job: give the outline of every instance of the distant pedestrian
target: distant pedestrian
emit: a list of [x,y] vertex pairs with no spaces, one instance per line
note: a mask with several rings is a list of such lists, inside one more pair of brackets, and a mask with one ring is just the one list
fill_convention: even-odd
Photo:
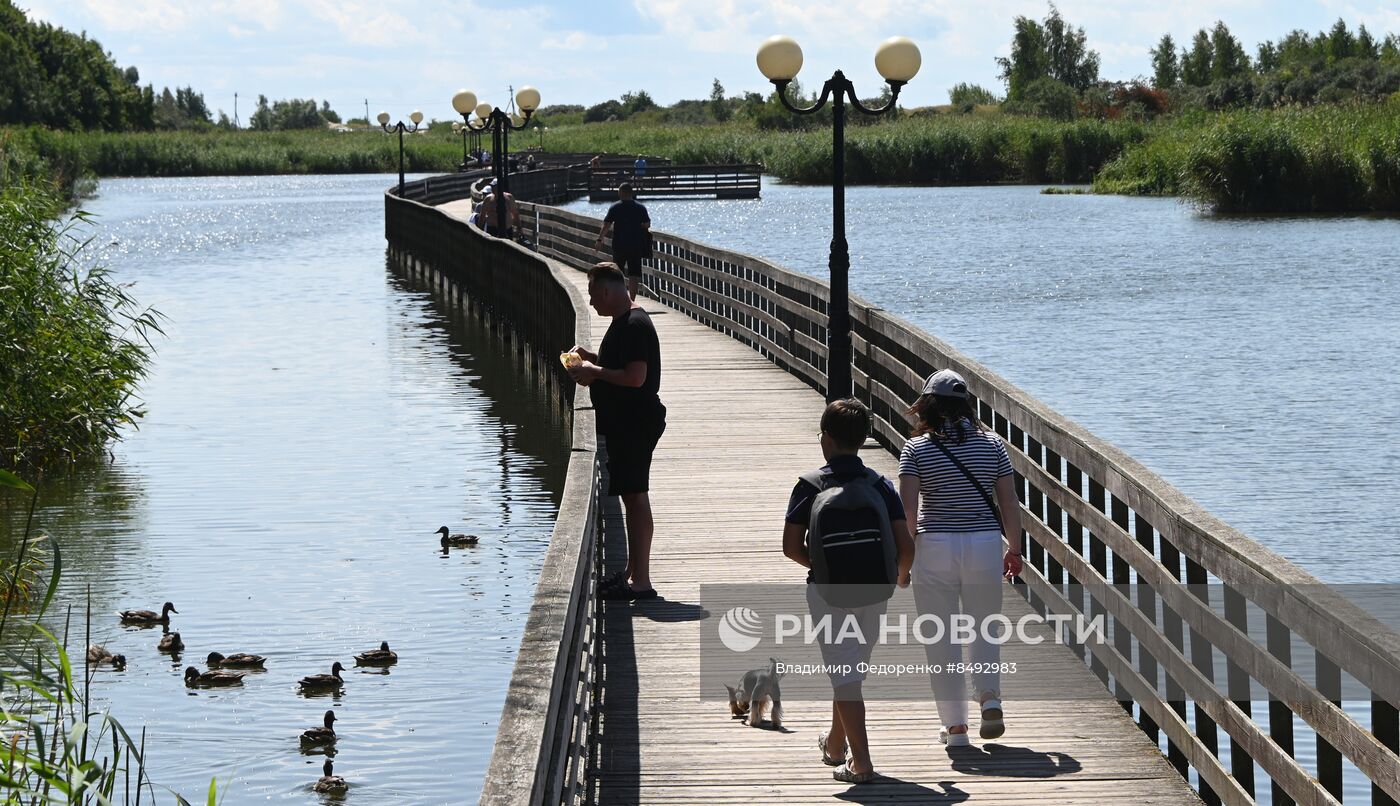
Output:
[[639,156],[634,162],[634,176],[639,179],[644,177],[646,175],[647,167],[647,161],[644,156]]
[[[945,632],[941,641],[925,645],[928,663],[945,670],[965,667],[972,670],[973,698],[981,706],[980,737],[998,739],[1005,731],[1000,691],[1000,644],[988,639],[988,618],[1001,613],[1003,578],[1021,573],[1022,530],[1012,467],[1004,444],[997,436],[986,431],[971,409],[966,381],[956,372],[946,369],[930,375],[909,411],[916,425],[900,456],[900,493],[906,512],[915,513],[915,560],[912,573],[915,602],[921,616],[932,616],[946,626],[957,616],[971,617],[975,629],[968,653]],[[943,729],[939,740],[950,746],[968,746],[968,692],[965,674],[931,674],[931,683]],[[1009,539],[1009,549],[1003,551],[1003,534]]]
[[576,344],[572,349],[584,360],[567,371],[576,382],[590,388],[598,432],[606,445],[609,480],[608,495],[620,495],[625,512],[628,552],[627,568],[603,581],[600,590],[605,599],[649,599],[657,597],[650,576],[650,555],[654,526],[649,496],[649,473],[655,448],[664,432],[666,409],[658,397],[661,375],[660,343],[649,315],[627,295],[625,276],[614,263],[597,263],[588,273],[589,302],[599,315],[611,317],[611,323],[596,353]]
[[637,298],[639,282],[643,273],[643,261],[651,255],[652,245],[649,214],[646,207],[635,200],[634,186],[625,182],[618,187],[619,200],[609,208],[598,236],[595,240],[595,248],[601,252],[605,238],[612,232],[612,260],[626,274],[628,295],[633,299]]

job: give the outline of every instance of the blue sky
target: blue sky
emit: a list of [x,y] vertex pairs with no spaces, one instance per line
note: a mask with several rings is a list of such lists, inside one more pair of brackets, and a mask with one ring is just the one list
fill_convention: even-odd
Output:
[[[326,100],[345,117],[387,110],[398,119],[419,108],[430,118],[452,119],[451,94],[469,87],[484,99],[503,104],[509,85],[531,84],[541,91],[544,103],[595,103],[643,88],[661,103],[708,96],[714,77],[731,93],[768,90],[754,63],[755,48],[768,36],[781,32],[799,40],[807,59],[799,78],[810,88],[842,68],[865,97],[878,94],[880,80],[873,66],[874,49],[886,36],[912,36],[923,52],[923,67],[901,96],[907,106],[945,103],[949,87],[966,80],[1002,92],[993,58],[1007,54],[1014,16],[1045,17],[1044,0],[664,0],[394,0],[17,0],[34,17],[98,39],[122,66],[138,66],[143,80],[159,86],[193,86],[213,109],[233,112],[235,91],[244,122],[259,93],[274,99],[296,97]],[[1400,32],[1400,2],[1392,0],[1266,2],[1234,0],[1122,3],[1063,0],[1057,5],[1069,22],[1085,28],[1091,47],[1101,52],[1104,78],[1129,78],[1150,73],[1148,50],[1165,32],[1184,42],[1198,29],[1222,19],[1253,54],[1255,44],[1298,28],[1318,32],[1342,16],[1352,28],[1364,23],[1373,34]]]

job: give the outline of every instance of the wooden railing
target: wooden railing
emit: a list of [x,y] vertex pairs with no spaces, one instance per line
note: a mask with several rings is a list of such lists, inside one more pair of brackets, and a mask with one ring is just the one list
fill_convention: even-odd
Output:
[[665,197],[710,196],[718,198],[758,198],[761,190],[761,166],[755,164],[733,165],[653,165],[649,163],[644,173],[638,176],[630,165],[613,170],[603,169],[590,171],[588,188],[589,198],[595,201],[617,199],[617,187],[624,182],[631,183],[639,197]]
[[590,341],[589,311],[581,294],[561,273],[566,270],[513,243],[493,238],[415,199],[436,198],[437,179],[406,184],[402,198],[385,193],[386,234],[392,259],[430,267],[459,288],[490,319],[515,330],[536,357],[560,376],[561,404],[572,425],[572,448],[560,507],[524,631],[482,791],[480,803],[516,806],[580,802],[586,794],[588,764],[596,733],[596,686],[599,669],[598,618],[595,569],[600,545],[600,475],[593,414],[587,391],[568,380],[557,358],[559,346]]
[[[1076,650],[1154,741],[1165,743],[1167,757],[1209,804],[1253,805],[1266,788],[1273,804],[1339,804],[1345,759],[1370,781],[1370,803],[1393,806],[1400,797],[1400,636],[1310,574],[1216,518],[1147,468],[942,341],[858,298],[852,298],[857,394],[877,415],[876,438],[896,452],[910,426],[902,413],[930,372],[951,367],[965,376],[984,422],[1008,441],[1028,532],[1023,593],[1042,612],[1106,617],[1110,643]],[[649,295],[746,345],[819,390],[825,380],[827,284],[763,260],[659,233],[643,283]],[[591,247],[599,221],[553,208],[524,206],[539,223],[541,252],[580,267],[599,259]],[[1339,690],[1343,672],[1367,692],[1348,712]],[[1293,757],[1304,744],[1316,748],[1316,776]],[[1264,641],[1251,637],[1248,624],[1265,621]],[[1295,665],[1294,646],[1316,656]],[[1267,690],[1267,703],[1250,695],[1251,688]],[[1294,666],[1316,669],[1308,680]],[[1307,727],[1295,737],[1295,720]]]

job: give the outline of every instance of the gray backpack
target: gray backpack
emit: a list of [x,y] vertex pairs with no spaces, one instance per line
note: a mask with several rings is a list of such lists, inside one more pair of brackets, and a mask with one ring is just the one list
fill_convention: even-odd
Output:
[[897,580],[897,551],[887,506],[877,486],[885,482],[876,471],[867,468],[860,474],[849,478],[814,470],[799,477],[819,490],[813,501],[806,540],[814,581],[823,600],[834,607],[855,608],[889,600]]

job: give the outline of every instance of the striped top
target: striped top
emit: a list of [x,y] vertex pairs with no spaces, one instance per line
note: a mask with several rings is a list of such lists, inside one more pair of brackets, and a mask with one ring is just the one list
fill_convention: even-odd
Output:
[[[983,496],[949,458],[931,440],[935,438],[927,434],[908,440],[900,453],[899,475],[918,477],[920,484],[920,497],[917,527],[919,532],[975,532],[1002,528]],[[962,422],[966,439],[960,444],[951,439],[941,443],[962,462],[995,501],[995,483],[998,478],[1012,475],[1012,468],[1004,443],[995,435]]]

